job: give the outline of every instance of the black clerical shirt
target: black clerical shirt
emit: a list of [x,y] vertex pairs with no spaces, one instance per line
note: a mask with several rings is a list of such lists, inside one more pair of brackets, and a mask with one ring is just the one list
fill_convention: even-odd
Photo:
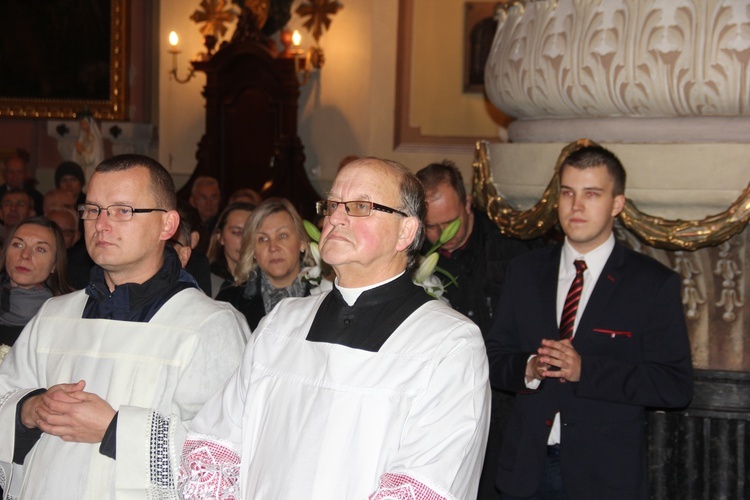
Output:
[[348,305],[335,285],[332,292],[324,299],[315,317],[307,337],[309,341],[333,343],[372,352],[377,352],[394,331],[400,326],[403,321],[421,306],[433,298],[426,293],[423,288],[412,283],[407,272],[398,278],[381,286],[363,292],[352,307]]

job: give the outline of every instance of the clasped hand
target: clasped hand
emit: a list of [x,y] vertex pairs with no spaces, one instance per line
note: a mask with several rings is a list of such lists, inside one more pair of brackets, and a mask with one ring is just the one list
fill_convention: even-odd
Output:
[[82,380],[74,384],[60,384],[50,387],[45,393],[34,396],[25,401],[21,411],[22,423],[29,428],[38,428],[46,433],[60,437],[63,441],[94,443],[101,442],[105,432],[116,412],[107,402],[95,394],[83,391],[86,382]]
[[526,375],[527,380],[535,379],[542,380],[546,378],[559,378],[561,382],[571,381],[576,382],[580,381],[581,364],[581,360],[580,356],[572,345],[571,341],[567,339],[561,341],[544,339],[541,346],[537,351],[537,355],[533,357],[527,362]]

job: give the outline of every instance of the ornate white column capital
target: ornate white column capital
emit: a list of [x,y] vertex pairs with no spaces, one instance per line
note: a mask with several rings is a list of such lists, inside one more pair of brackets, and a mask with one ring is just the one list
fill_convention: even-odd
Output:
[[[701,118],[732,117],[750,120],[750,10],[744,0],[537,0],[518,3],[499,11],[500,21],[486,69],[486,89],[491,101],[504,112],[523,121],[536,119],[655,118],[681,118],[685,128],[701,128]],[[610,138],[637,141],[654,135],[635,126],[619,132],[633,137]]]

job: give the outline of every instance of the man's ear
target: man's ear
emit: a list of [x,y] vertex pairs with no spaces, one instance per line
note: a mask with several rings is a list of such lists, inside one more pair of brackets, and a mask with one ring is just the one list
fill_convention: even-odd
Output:
[[471,195],[467,195],[466,198],[465,205],[464,207],[467,214],[470,214],[472,211],[472,199]]
[[400,252],[408,248],[411,244],[416,236],[418,230],[419,224],[417,217],[412,216],[408,217],[403,217],[400,226],[400,232],[396,250]]
[[162,215],[162,228],[160,238],[161,240],[166,241],[172,238],[177,231],[179,227],[180,219],[179,213],[175,210],[171,210]]
[[613,206],[612,217],[616,218],[622,211],[624,207],[626,200],[625,196],[621,194],[614,197],[614,202]]

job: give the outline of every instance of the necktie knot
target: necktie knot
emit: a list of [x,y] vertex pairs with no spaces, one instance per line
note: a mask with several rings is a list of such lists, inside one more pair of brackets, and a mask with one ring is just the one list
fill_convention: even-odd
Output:
[[574,263],[576,269],[576,273],[579,274],[584,272],[587,268],[587,266],[584,260],[575,260]]

